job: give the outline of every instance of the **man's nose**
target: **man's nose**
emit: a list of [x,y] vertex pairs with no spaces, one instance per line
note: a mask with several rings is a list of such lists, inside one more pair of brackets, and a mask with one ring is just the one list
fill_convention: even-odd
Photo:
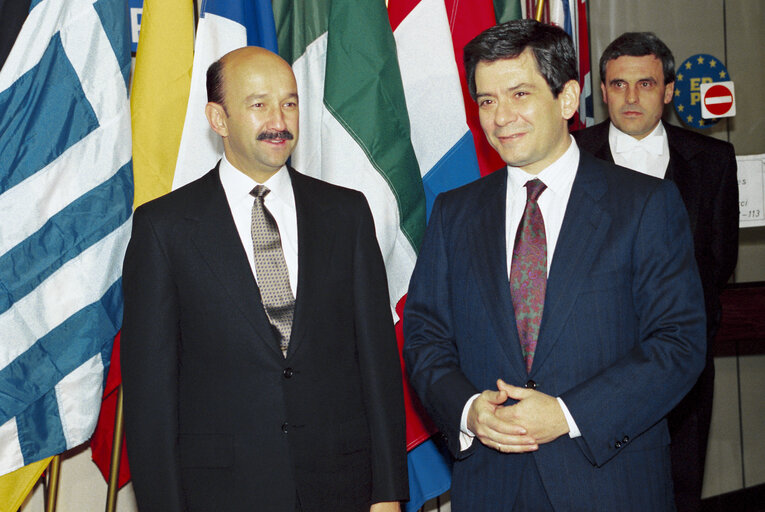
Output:
[[499,126],[504,126],[514,121],[517,117],[517,108],[509,101],[503,101],[498,103],[495,118],[495,123]]
[[285,117],[284,113],[281,108],[277,108],[272,110],[271,114],[269,117],[269,129],[276,131],[281,131],[286,129]]
[[635,104],[639,102],[639,97],[637,89],[637,87],[628,87],[627,89],[626,96],[625,100],[626,98],[627,103],[631,104]]

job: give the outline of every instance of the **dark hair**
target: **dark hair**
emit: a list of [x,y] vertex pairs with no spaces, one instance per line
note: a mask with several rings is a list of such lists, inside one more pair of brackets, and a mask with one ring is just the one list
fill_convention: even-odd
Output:
[[221,105],[226,113],[227,114],[224,100],[223,67],[223,58],[221,58],[212,63],[208,68],[206,75],[206,80],[207,98],[208,102],[216,103]]
[[606,66],[609,61],[614,60],[622,56],[631,56],[638,57],[652,55],[661,60],[663,69],[664,85],[671,83],[675,81],[674,57],[669,48],[652,32],[629,32],[623,34],[609,44],[604,51],[600,59],[599,68],[602,83],[606,84]]
[[517,58],[527,47],[532,50],[538,70],[548,85],[554,97],[558,97],[564,86],[569,80],[578,80],[577,62],[574,48],[571,39],[565,31],[557,27],[540,23],[531,19],[523,19],[510,21],[490,28],[478,35],[464,47],[464,62],[468,87],[472,99],[476,99],[475,71],[479,62],[493,62],[499,60]]

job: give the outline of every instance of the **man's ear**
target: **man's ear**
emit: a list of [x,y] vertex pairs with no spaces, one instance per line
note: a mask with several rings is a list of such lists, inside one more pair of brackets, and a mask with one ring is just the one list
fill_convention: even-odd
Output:
[[563,118],[567,120],[572,118],[578,109],[581,89],[577,81],[575,80],[569,80],[564,86],[558,97],[561,105],[561,110]]
[[205,107],[205,115],[212,130],[222,137],[228,136],[227,122],[226,124],[227,117],[226,113],[222,105],[212,102],[208,102]]
[[674,91],[674,81],[665,85],[664,98],[664,104],[668,104],[673,101]]

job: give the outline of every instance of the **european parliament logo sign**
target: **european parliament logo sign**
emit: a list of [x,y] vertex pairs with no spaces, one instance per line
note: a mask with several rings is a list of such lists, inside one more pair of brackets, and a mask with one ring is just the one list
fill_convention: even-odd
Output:
[[719,119],[705,119],[702,114],[702,107],[704,100],[704,93],[707,88],[706,84],[721,82],[729,82],[730,78],[724,64],[717,58],[707,54],[698,54],[690,57],[683,62],[676,71],[675,91],[673,103],[677,114],[683,123],[694,128],[704,129],[715,125]]

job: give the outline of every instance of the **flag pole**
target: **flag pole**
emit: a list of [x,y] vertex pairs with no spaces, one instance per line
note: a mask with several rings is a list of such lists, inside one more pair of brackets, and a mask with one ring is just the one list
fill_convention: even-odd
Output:
[[114,512],[116,508],[117,494],[119,490],[119,474],[123,435],[124,426],[123,423],[123,389],[121,383],[118,388],[117,401],[115,413],[115,422],[112,447],[106,506],[105,512]]
[[541,22],[543,13],[544,4],[544,0],[538,0],[535,17],[536,21]]
[[51,461],[49,468],[47,487],[47,495],[45,512],[55,512],[56,508],[60,473],[60,454],[54,456]]

